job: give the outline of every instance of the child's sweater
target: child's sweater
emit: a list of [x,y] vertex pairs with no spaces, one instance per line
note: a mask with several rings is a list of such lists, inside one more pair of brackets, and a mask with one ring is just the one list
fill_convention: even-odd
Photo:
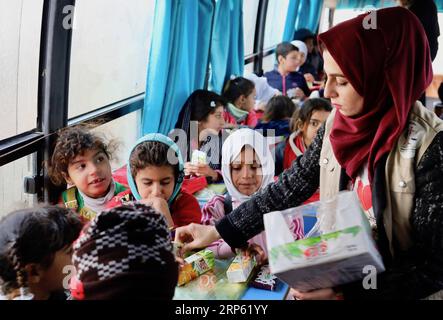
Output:
[[[175,227],[180,227],[185,226],[191,223],[196,223],[200,224],[202,215],[200,206],[196,198],[192,195],[188,193],[181,191],[176,198],[173,203],[169,207],[171,216]],[[118,207],[122,205],[127,202],[131,202],[135,200],[129,189],[115,196],[110,203],[108,203],[107,209]]]
[[[95,211],[85,206],[84,200],[78,189],[74,186],[64,191],[62,194],[61,200],[65,207],[70,208],[78,212],[81,218],[85,223],[93,219],[99,212],[95,212]],[[110,202],[113,202],[115,197],[121,193],[127,191],[127,187],[119,183],[115,182],[115,186],[114,197],[107,203],[103,206],[103,210],[105,210]]]
[[[202,210],[202,218],[201,223],[204,225],[213,225],[225,216],[225,196],[215,196],[206,204]],[[214,252],[216,258],[224,259],[232,257],[236,254],[231,247],[223,240],[218,240],[207,248]],[[290,227],[295,239],[300,239],[304,237],[303,222],[300,218],[293,221]],[[267,255],[268,255],[265,232],[265,230],[248,241],[249,244],[256,244],[262,247]],[[240,205],[240,203],[232,203],[233,210]]]

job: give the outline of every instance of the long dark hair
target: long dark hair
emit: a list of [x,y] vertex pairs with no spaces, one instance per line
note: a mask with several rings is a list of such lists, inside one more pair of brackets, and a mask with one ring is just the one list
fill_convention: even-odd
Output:
[[175,127],[177,129],[181,129],[187,132],[189,132],[190,121],[205,121],[209,115],[215,113],[216,109],[221,106],[226,106],[225,100],[219,95],[211,91],[203,90],[196,90],[190,95],[182,107],[177,121]]
[[82,227],[82,223],[76,214],[69,209],[52,206],[32,209],[19,210],[11,213],[0,221],[0,280],[2,280],[2,290],[4,294],[8,294],[17,289],[27,285],[27,280],[24,268],[27,264],[34,263],[40,264],[44,268],[49,268],[54,260],[56,252],[72,244],[78,237]]
[[250,95],[253,91],[255,87],[255,83],[250,80],[242,77],[236,77],[238,78],[231,79],[227,81],[224,87],[223,96],[230,103],[234,104],[237,99],[243,95],[246,97]]
[[296,109],[295,105],[289,97],[283,96],[274,96],[268,103],[265,108],[265,112],[262,119],[266,122],[281,120],[291,118]]
[[331,104],[328,99],[320,98],[312,98],[305,101],[302,107],[297,109],[294,113],[291,119],[290,128],[292,132],[296,131],[307,122],[310,120],[312,115],[314,111],[324,111],[331,112],[332,108]]

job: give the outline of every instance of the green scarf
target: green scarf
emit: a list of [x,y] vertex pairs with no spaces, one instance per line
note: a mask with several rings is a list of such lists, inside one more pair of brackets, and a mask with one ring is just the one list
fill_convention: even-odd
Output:
[[235,118],[237,122],[243,121],[248,116],[249,112],[238,108],[234,105],[230,103],[228,103],[228,107],[227,107],[230,114]]

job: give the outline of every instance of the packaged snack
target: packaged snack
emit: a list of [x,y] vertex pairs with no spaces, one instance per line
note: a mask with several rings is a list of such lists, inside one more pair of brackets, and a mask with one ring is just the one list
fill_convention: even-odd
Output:
[[203,274],[213,269],[215,264],[215,258],[213,252],[205,249],[195,254],[190,256],[185,259],[185,265],[181,266],[179,272],[178,286],[181,286],[197,278]]
[[271,274],[270,270],[269,265],[263,265],[257,275],[252,281],[250,285],[253,287],[266,290],[273,291],[276,289],[277,282],[277,278],[275,275]]
[[233,283],[237,283],[246,282],[249,278],[253,270],[256,265],[255,257],[247,256],[240,252],[234,259],[227,271],[227,277],[229,282]]
[[202,164],[207,164],[207,157],[205,152],[198,150],[194,150],[192,154],[191,163],[195,165]]

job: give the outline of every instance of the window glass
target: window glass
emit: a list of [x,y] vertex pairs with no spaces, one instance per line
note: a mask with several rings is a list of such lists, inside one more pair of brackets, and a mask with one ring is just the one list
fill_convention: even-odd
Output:
[[0,81],[0,140],[35,129],[37,122],[37,111],[39,64],[39,58],[43,4],[43,0],[0,0]]
[[114,153],[113,151],[111,165],[113,170],[117,169],[126,164],[128,153],[138,139],[141,131],[139,124],[140,124],[141,114],[141,109],[140,111],[133,112],[125,116],[105,124],[95,129],[94,130],[102,134],[106,141],[112,141],[117,147]]
[[122,0],[77,0],[75,7],[71,61],[69,100],[69,118],[84,114],[99,108],[144,92],[146,88],[147,66],[154,16],[155,0],[133,0],[129,2]]
[[268,56],[263,58],[263,71],[265,72],[272,71],[274,68],[276,61],[275,55],[274,53]]
[[287,13],[289,5],[289,0],[269,0],[269,3],[267,13],[265,34],[264,49],[267,49],[273,47],[282,42],[285,25]]
[[0,219],[9,213],[15,210],[32,207],[36,204],[36,196],[30,195],[24,193],[24,178],[27,176],[34,176],[34,160],[35,154],[33,154],[0,167]]
[[244,36],[244,40],[245,56],[249,55],[253,53],[256,27],[256,23],[257,17],[258,12],[259,0],[243,0],[243,16]]

